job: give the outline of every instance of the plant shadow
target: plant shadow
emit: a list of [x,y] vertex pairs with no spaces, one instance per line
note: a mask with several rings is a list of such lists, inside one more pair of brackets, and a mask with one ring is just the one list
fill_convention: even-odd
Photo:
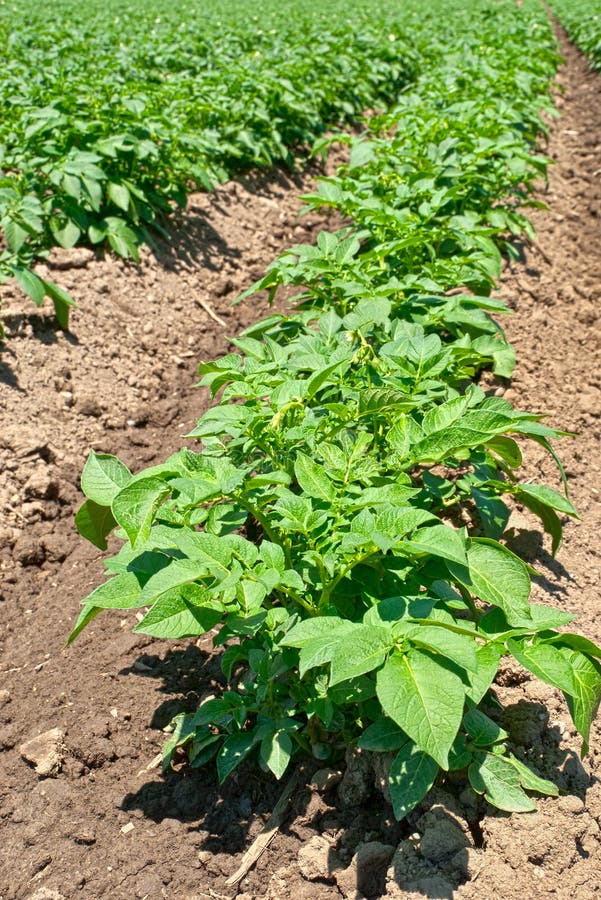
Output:
[[20,393],[25,393],[18,381],[18,377],[15,371],[18,355],[11,345],[11,341],[29,333],[38,343],[49,347],[58,343],[57,335],[61,333],[66,341],[73,346],[79,346],[79,341],[75,334],[69,331],[63,331],[55,320],[48,307],[47,311],[38,313],[5,312],[2,317],[2,321],[6,334],[6,339],[0,339],[0,383]]
[[[282,166],[241,174],[226,184],[223,189],[217,188],[210,194],[210,205],[208,210],[202,201],[206,195],[191,194],[185,208],[177,210],[163,225],[165,233],[161,236],[154,236],[151,248],[155,260],[162,267],[172,269],[182,265],[204,267],[215,272],[220,271],[226,261],[240,261],[243,257],[241,251],[229,243],[225,235],[213,227],[210,218],[216,211],[227,218],[239,210],[240,190],[251,193],[255,197],[271,203],[279,202],[283,191],[297,191],[302,189],[303,183],[300,170],[290,170]],[[319,165],[313,161],[306,165],[315,176],[321,172]]]

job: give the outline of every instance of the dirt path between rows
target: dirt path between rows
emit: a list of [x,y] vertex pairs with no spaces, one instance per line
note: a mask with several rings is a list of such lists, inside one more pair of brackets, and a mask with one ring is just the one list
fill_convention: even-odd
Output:
[[[174,251],[162,247],[158,261],[147,254],[139,271],[83,251],[54,257],[54,278],[74,292],[80,304],[70,336],[57,332],[4,287],[2,319],[11,336],[0,360],[0,463],[4,476],[0,489],[0,672],[0,900],[172,898],[192,900],[233,896],[224,882],[276,803],[280,787],[248,767],[219,790],[212,773],[172,774],[163,780],[156,769],[144,770],[162,745],[162,727],[180,710],[193,708],[219,675],[207,641],[163,643],[130,634],[136,617],[99,617],[69,652],[61,649],[82,597],[102,578],[99,555],[77,538],[72,525],[80,469],[89,446],[119,454],[136,470],[175,450],[207,400],[192,388],[197,360],[224,352],[227,337],[265,312],[264,300],[231,309],[230,300],[256,277],[280,248],[309,239],[324,221],[315,216],[297,220],[298,196],[310,183],[310,174],[291,179],[282,175],[251,178],[190,201]],[[285,828],[239,888],[238,898],[447,898],[598,897],[601,867],[601,741],[596,727],[590,757],[581,764],[565,704],[557,693],[510,668],[497,689],[508,707],[505,722],[519,753],[576,795],[541,802],[537,814],[511,817],[480,809],[452,783],[399,826],[361,764],[352,764],[340,785],[298,790]],[[540,191],[550,210],[534,212],[537,246],[525,249],[525,261],[507,268],[501,290],[515,311],[506,326],[518,352],[518,369],[506,396],[519,407],[548,413],[551,424],[578,432],[560,448],[581,522],[567,524],[565,542],[555,562],[534,521],[524,512],[514,516],[515,539],[540,571],[535,597],[576,611],[579,631],[601,640],[600,564],[601,500],[601,379],[600,273],[601,83],[574,49],[564,42],[567,64],[560,73],[562,118],[553,125],[549,151],[554,160],[548,189]],[[63,731],[66,754],[59,777],[39,778],[19,754],[20,743],[54,727]],[[528,448],[526,476],[557,484],[557,474],[538,448]]]

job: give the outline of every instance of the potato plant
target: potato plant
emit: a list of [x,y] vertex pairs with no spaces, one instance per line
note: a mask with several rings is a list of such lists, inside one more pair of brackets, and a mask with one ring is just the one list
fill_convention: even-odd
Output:
[[[105,564],[112,577],[86,598],[70,640],[104,609],[143,609],[136,631],[162,638],[194,637],[215,629],[226,687],[192,713],[176,717],[165,751],[166,764],[183,752],[195,768],[215,759],[220,781],[252,754],[279,779],[302,752],[332,762],[350,746],[394,755],[388,778],[395,815],[402,819],[447,772],[462,771],[474,790],[503,811],[533,810],[532,792],[554,795],[559,789],[512,754],[505,731],[483,711],[505,656],[563,692],[585,751],[601,693],[601,649],[569,629],[570,613],[530,601],[532,569],[503,543],[511,502],[517,501],[537,515],[557,550],[565,517],[576,516],[553,442],[564,434],[482,386],[483,371],[506,380],[514,367],[513,351],[494,317],[509,311],[492,293],[504,251],[514,252],[510,237],[531,229],[521,210],[548,162],[535,151],[557,56],[551,31],[536,3],[454,5],[467,14],[439,22],[437,37],[446,46],[390,112],[374,120],[370,133],[351,140],[350,162],[333,178],[323,179],[308,205],[335,207],[351,222],[342,232],[320,234],[315,246],[291,247],[250,291],[296,284],[300,291],[288,315],[274,314],[232,340],[232,353],[200,365],[201,382],[216,400],[190,435],[202,443],[135,475],[113,455],[90,453],[81,482],[86,500],[75,518],[80,532],[103,550],[113,529],[124,544]],[[556,461],[564,491],[521,480],[522,450],[531,440],[545,447]]]

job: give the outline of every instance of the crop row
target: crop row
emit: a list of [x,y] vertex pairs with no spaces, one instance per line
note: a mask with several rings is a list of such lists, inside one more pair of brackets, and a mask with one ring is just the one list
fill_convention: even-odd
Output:
[[49,294],[62,325],[66,327],[71,300],[62,290],[31,272],[32,264],[53,246],[105,245],[123,257],[138,259],[138,245],[163,232],[164,218],[195,189],[209,189],[238,170],[283,161],[292,164],[295,154],[311,145],[327,126],[357,118],[365,109],[385,106],[414,75],[417,53],[402,38],[396,3],[386,0],[350,11],[340,1],[325,8],[314,0],[297,3],[293,16],[277,2],[220,4],[220,13],[200,14],[198,4],[143,3],[97,4],[93,11],[72,0],[54,3],[52,21],[30,1],[19,13],[9,3],[0,4],[0,41],[8,49],[0,63],[0,227],[6,246],[0,248],[0,282],[13,276],[38,305]]
[[233,353],[200,366],[202,382],[220,401],[203,415],[192,435],[203,443],[199,453],[185,448],[162,464],[133,475],[116,457],[91,452],[81,479],[86,501],[76,516],[80,532],[103,550],[113,529],[124,545],[106,564],[112,577],[86,598],[71,640],[104,609],[142,609],[136,631],[164,638],[194,637],[217,627],[225,688],[195,712],[175,718],[165,763],[184,754],[193,767],[215,758],[221,781],[252,753],[279,778],[302,750],[333,761],[351,745],[376,753],[393,752],[388,786],[397,818],[407,814],[448,771],[463,771],[473,789],[504,811],[532,810],[530,791],[555,795],[559,791],[512,751],[493,700],[494,678],[505,656],[563,692],[586,752],[591,722],[601,695],[601,650],[581,636],[562,630],[573,617],[565,611],[530,602],[530,567],[502,543],[513,501],[537,514],[557,550],[564,517],[577,515],[566,493],[519,479],[523,441],[534,440],[556,457],[551,442],[563,434],[481,385],[484,370],[503,380],[513,371],[514,354],[494,316],[509,311],[492,292],[501,267],[501,252],[515,253],[511,236],[532,233],[522,211],[548,162],[535,148],[544,130],[540,110],[551,110],[547,87],[558,62],[555,40],[538,2],[434,0],[424,21],[423,4],[407,4],[430,34],[430,61],[416,82],[387,114],[372,118],[369,133],[350,139],[350,161],[306,199],[310,206],[334,208],[349,225],[281,255],[253,290],[298,284],[299,291],[289,315],[276,313],[232,341]]
[[594,68],[601,69],[601,0],[553,0],[550,6],[574,43],[586,54]]

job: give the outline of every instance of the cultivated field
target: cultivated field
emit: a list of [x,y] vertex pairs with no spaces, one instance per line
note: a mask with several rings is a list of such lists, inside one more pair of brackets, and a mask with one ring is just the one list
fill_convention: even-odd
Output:
[[598,539],[601,390],[599,329],[599,79],[599,4],[554,2],[552,20],[536,0],[411,0],[407,3],[233,2],[213,10],[146,0],[91,8],[60,0],[52,12],[0,3],[2,121],[0,125],[0,409],[0,526],[2,686],[0,696],[1,898],[361,898],[597,896],[601,855],[598,707],[601,689]]

